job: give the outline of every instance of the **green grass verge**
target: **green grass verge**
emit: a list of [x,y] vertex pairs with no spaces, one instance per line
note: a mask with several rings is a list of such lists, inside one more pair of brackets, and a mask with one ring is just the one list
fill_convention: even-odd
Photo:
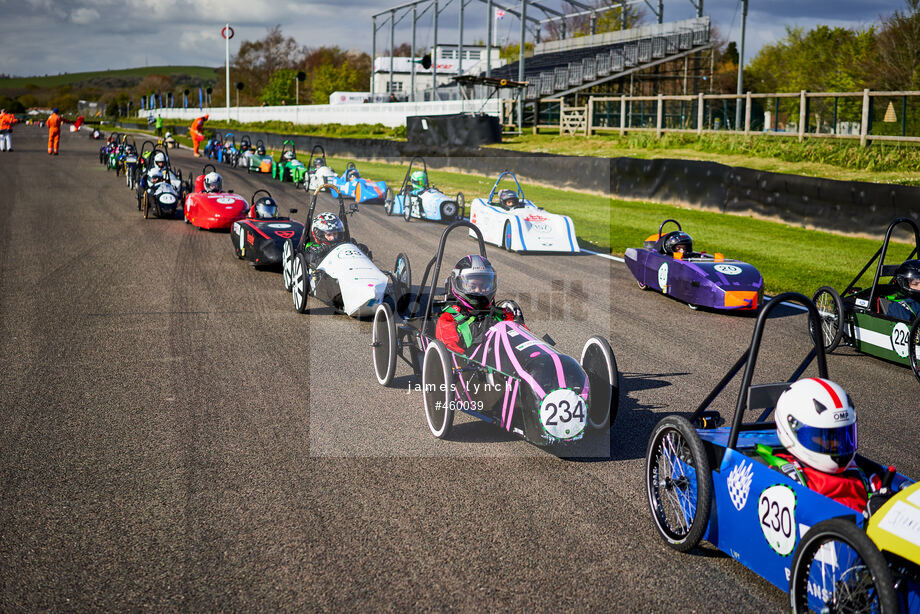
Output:
[[[756,266],[763,275],[767,294],[795,291],[811,297],[820,286],[829,285],[841,292],[880,246],[882,238],[868,239],[840,235],[742,216],[639,201],[627,201],[571,191],[531,185],[524,181],[522,185],[527,197],[548,211],[572,217],[581,247],[622,256],[628,247],[641,247],[645,238],[655,233],[663,219],[676,219],[693,238],[695,249],[723,253],[726,257],[746,261]],[[430,170],[430,181],[449,195],[462,190],[468,203],[477,197],[487,196],[496,178],[436,170]],[[327,157],[331,166],[340,173],[348,161],[354,161],[364,177],[374,180],[383,180],[396,189],[400,187],[408,165],[361,161],[348,158]],[[887,261],[892,264],[906,258],[911,248],[900,242],[890,245]],[[863,286],[871,284],[871,271],[862,280]],[[189,146],[190,140],[180,137],[179,141]]]
[[41,88],[49,88],[83,82],[91,79],[102,78],[115,78],[144,77],[150,75],[188,75],[199,78],[203,81],[216,79],[215,68],[200,66],[153,66],[145,67],[87,72],[59,74],[55,75],[0,79],[0,90],[26,87],[31,84]]

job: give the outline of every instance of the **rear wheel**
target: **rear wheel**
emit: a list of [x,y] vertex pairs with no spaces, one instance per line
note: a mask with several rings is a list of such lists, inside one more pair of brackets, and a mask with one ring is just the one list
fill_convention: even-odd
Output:
[[648,499],[655,525],[659,533],[669,546],[681,552],[687,552],[697,545],[708,526],[712,493],[712,476],[703,445],[695,429],[685,418],[678,416],[668,416],[657,424],[650,439],[646,456],[646,482]]
[[284,287],[286,291],[291,291],[293,280],[293,274],[294,248],[292,240],[286,240],[283,246],[282,261],[282,276]]
[[443,439],[447,437],[451,429],[453,420],[453,411],[450,407],[450,402],[452,398],[452,371],[450,365],[450,354],[442,342],[434,339],[427,348],[424,355],[422,373],[422,384],[424,404],[426,419],[431,432],[435,437]]
[[295,310],[299,313],[306,313],[310,286],[308,263],[306,257],[303,253],[298,253],[294,258],[292,270],[292,299]]
[[617,416],[619,390],[617,365],[611,348],[607,340],[600,336],[592,336],[586,343],[583,349],[580,362],[588,377],[589,387],[588,407],[589,405],[588,424],[591,428],[599,430],[610,426]]
[[372,352],[374,364],[375,375],[379,384],[386,387],[392,382],[396,365],[396,330],[393,312],[388,304],[382,303],[377,308],[374,314],[372,330]]
[[410,198],[404,198],[403,203],[403,216],[406,222],[411,222],[411,208],[412,206]]
[[443,201],[440,205],[440,210],[441,220],[446,223],[454,221],[459,218],[458,211],[458,204],[452,201]]
[[837,518],[816,523],[802,538],[793,557],[789,593],[792,612],[867,612],[896,613],[899,608],[898,598],[894,588],[889,567],[884,557],[863,530],[847,519]]
[[512,230],[510,222],[506,221],[503,228],[502,237],[502,248],[508,251],[512,251]]
[[909,333],[908,346],[910,365],[913,372],[918,381],[920,381],[920,352],[920,325],[920,317],[914,321]]
[[[820,319],[820,337],[826,352],[831,352],[838,346],[842,338],[843,330],[842,322],[844,309],[842,300],[837,291],[828,286],[823,286],[814,294],[813,301],[818,311]],[[809,327],[814,337],[817,333],[815,323],[809,321]]]
[[393,215],[393,210],[395,198],[392,188],[388,187],[386,193],[384,204],[384,209],[387,216]]

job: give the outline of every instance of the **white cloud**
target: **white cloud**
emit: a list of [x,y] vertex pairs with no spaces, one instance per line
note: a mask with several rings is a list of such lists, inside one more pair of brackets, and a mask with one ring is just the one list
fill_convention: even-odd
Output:
[[93,8],[79,8],[71,12],[71,21],[74,23],[83,25],[93,23],[100,18],[99,12]]

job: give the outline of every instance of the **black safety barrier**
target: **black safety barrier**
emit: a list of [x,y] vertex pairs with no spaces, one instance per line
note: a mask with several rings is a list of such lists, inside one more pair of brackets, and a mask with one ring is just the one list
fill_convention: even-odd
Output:
[[501,142],[501,125],[497,117],[483,114],[460,113],[442,115],[412,116],[406,117],[407,141],[411,144],[436,148],[474,147]]
[[[233,131],[237,138],[246,133],[254,142],[261,138],[269,149],[280,150],[284,140],[293,139],[297,152],[306,153],[319,143],[331,157],[408,162],[409,158],[419,155],[425,157],[429,167],[492,176],[506,168],[515,172],[519,179],[625,198],[691,206],[739,214],[751,213],[793,224],[844,232],[883,234],[892,218],[904,215],[920,221],[920,187],[832,180],[733,167],[713,162],[694,160],[580,157],[476,147],[435,147],[402,141],[288,135],[240,130],[206,129],[206,135]],[[515,158],[514,162],[502,162],[501,158]]]

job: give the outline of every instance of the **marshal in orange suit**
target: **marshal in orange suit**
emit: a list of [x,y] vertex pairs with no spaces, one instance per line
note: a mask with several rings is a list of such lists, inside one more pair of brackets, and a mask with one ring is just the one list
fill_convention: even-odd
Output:
[[63,120],[58,113],[58,109],[54,108],[51,115],[46,122],[49,130],[48,149],[48,155],[58,155],[58,149],[60,137],[60,130]]

